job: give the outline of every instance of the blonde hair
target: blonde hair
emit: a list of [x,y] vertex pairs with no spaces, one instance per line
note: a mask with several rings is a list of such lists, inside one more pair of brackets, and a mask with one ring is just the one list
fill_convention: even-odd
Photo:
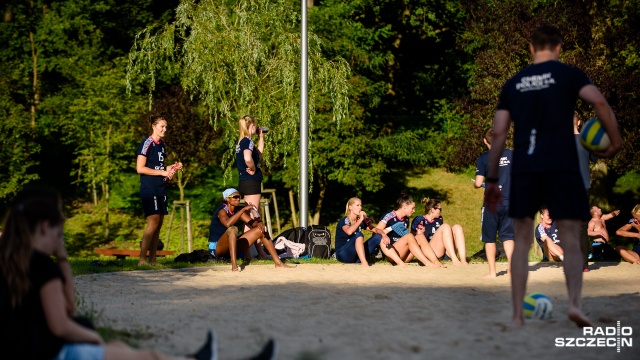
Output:
[[348,207],[354,204],[356,200],[361,200],[357,197],[353,197],[348,200],[345,210],[345,216],[348,216],[350,211]]
[[639,215],[640,217],[640,204],[638,204],[631,210],[631,214],[634,215]]
[[256,123],[255,118],[251,115],[244,115],[243,117],[239,119],[239,129],[240,137],[239,135],[238,145],[242,139],[246,137],[250,137],[250,133],[249,129],[252,124],[256,126]]

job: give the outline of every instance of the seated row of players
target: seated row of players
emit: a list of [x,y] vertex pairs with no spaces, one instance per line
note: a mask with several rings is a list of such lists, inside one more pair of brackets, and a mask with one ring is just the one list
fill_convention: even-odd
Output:
[[[375,226],[362,209],[362,201],[356,197],[349,199],[345,211],[345,216],[337,223],[335,240],[336,260],[345,263],[359,263],[363,266],[369,266],[367,258],[371,257],[379,248],[386,257],[393,263],[399,266],[404,266],[414,258],[418,259],[423,265],[431,267],[443,267],[440,259],[451,259],[454,266],[467,265],[466,248],[464,235],[462,227],[457,224],[453,226],[445,223],[441,214],[442,210],[440,200],[424,198],[422,202],[424,206],[424,214],[416,217],[410,225],[409,217],[415,212],[416,204],[410,195],[404,194],[396,201],[397,209],[385,214]],[[362,231],[366,229],[373,233],[372,237],[365,242]]]
[[[535,232],[537,241],[543,252],[543,260],[552,259],[555,261],[561,261],[565,258],[556,226],[550,216],[547,208],[543,207],[540,211],[541,222],[538,225]],[[620,214],[620,210],[615,210],[604,215],[600,208],[596,206],[592,206],[590,212],[591,218],[588,224],[588,235],[593,242],[592,254],[599,254],[604,253],[610,238],[605,222]],[[631,263],[640,265],[640,203],[631,210],[632,217],[627,224],[624,225],[616,231],[616,235],[621,237],[634,239],[633,248],[630,250],[623,246],[617,246],[616,251],[624,260]]]

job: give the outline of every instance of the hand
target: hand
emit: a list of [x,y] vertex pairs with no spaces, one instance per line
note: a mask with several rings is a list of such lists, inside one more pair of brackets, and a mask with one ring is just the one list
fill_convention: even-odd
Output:
[[390,239],[387,235],[383,235],[382,238],[381,243],[385,245],[389,245],[390,243]]
[[611,214],[614,216],[618,216],[620,212],[620,210],[614,210]]
[[366,216],[367,218],[367,214],[363,211],[361,211],[359,216],[361,220],[362,219],[363,220]]
[[246,170],[249,175],[254,175],[256,171],[254,170],[256,169],[252,169],[249,167],[247,167]]
[[486,185],[485,198],[485,202],[487,210],[492,213],[496,213],[498,205],[502,202],[502,194],[497,183],[487,183]]

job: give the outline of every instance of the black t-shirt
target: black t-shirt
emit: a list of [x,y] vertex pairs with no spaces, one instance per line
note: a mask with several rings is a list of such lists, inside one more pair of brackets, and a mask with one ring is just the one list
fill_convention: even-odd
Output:
[[[239,180],[251,180],[262,181],[263,178],[260,165],[260,153],[255,144],[250,138],[244,137],[236,147],[236,162],[237,168],[239,172]],[[250,150],[252,153],[252,158],[256,168],[256,172],[252,176],[246,171],[247,167],[246,163],[244,159],[244,150]]]
[[[511,181],[511,166],[513,159],[513,151],[510,149],[504,149],[502,156],[500,157],[499,164],[498,182],[499,188],[502,193],[502,204],[500,205],[508,206],[509,202],[510,187]],[[489,152],[485,152],[477,159],[476,175],[487,177],[488,172]]]
[[582,70],[557,61],[548,61],[528,66],[505,83],[497,106],[497,110],[508,110],[514,123],[514,150],[512,174],[561,171],[579,171],[579,165],[573,132],[573,117],[579,92],[585,86],[592,83]]
[[57,279],[65,280],[57,264],[46,254],[34,250],[30,261],[29,276],[31,287],[16,310],[12,308],[5,274],[0,269],[0,345],[4,354],[10,353],[17,354],[19,359],[52,359],[59,353],[65,341],[53,335],[48,327],[40,297],[41,288],[50,281]]
[[[165,162],[166,151],[165,144],[161,139],[159,142],[155,142],[151,136],[141,142],[136,152],[137,155],[142,155],[146,157],[146,161],[145,166],[148,168],[158,170],[165,170]],[[162,176],[154,176],[141,174],[140,177],[141,187],[144,187],[148,189],[156,189],[156,195],[162,196],[166,196],[166,189],[164,180]]]

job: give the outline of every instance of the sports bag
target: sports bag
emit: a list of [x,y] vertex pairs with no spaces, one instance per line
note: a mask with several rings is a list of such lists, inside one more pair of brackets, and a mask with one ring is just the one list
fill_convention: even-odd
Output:
[[311,257],[322,258],[328,259],[331,254],[331,235],[325,226],[319,225],[312,225],[307,227],[304,235],[305,239],[306,250]]

